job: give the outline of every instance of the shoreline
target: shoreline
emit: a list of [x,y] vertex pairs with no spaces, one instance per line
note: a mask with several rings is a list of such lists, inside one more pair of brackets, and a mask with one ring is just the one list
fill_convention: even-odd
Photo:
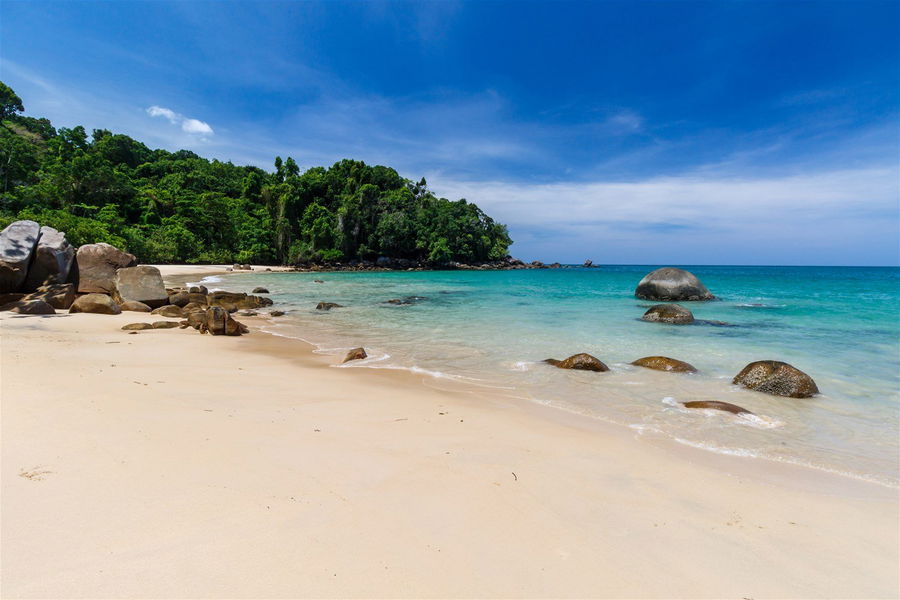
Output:
[[[144,314],[19,317],[1,316],[3,371],[3,597],[74,596],[406,596],[758,597],[775,596],[887,597],[897,595],[897,490],[802,467],[742,459],[635,435],[624,428],[530,401],[517,402],[462,383],[436,386],[415,373],[372,369],[332,369],[334,358],[315,353],[311,344],[260,332],[261,317],[239,317],[254,333],[240,338],[210,338],[189,330],[156,330],[131,336],[117,328],[126,322],[158,319]],[[49,363],[69,385],[66,396],[32,383]],[[166,283],[201,272],[163,271]],[[41,564],[53,565],[50,573],[33,574]],[[173,578],[154,576],[171,568]]]

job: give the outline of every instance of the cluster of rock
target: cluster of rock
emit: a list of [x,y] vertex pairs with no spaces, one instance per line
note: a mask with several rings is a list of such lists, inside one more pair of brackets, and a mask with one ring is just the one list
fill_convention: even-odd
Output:
[[[64,234],[52,228],[42,227],[32,221],[16,221],[0,233],[0,309],[23,314],[53,314],[58,310],[67,310],[71,313],[88,313],[114,315],[127,311],[142,312],[169,318],[182,319],[181,323],[169,321],[127,324],[123,329],[134,331],[153,328],[193,327],[202,333],[217,335],[240,335],[248,332],[248,328],[231,317],[231,313],[273,305],[272,299],[251,294],[222,291],[211,292],[204,286],[166,288],[160,272],[156,267],[136,264],[136,257],[104,242],[84,245],[75,250],[66,240]],[[254,292],[269,293],[261,287]]]
[[[809,398],[820,392],[810,376],[789,364],[778,361],[766,360],[749,363],[733,380],[733,384],[757,391],[779,396],[797,398]],[[585,353],[577,353],[563,360],[548,358],[544,362],[561,369],[584,370],[598,372],[610,371],[607,365],[592,355]],[[664,356],[649,356],[635,360],[629,364],[659,371],[681,373],[696,373],[697,369],[687,362]],[[753,414],[747,410],[732,404],[714,401],[695,401],[683,403],[686,408],[702,408],[723,410],[737,414],[744,413]]]

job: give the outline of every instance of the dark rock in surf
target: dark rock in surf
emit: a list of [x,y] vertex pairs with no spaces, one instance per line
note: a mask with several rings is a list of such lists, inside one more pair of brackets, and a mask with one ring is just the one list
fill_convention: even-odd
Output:
[[610,370],[603,362],[589,354],[585,353],[578,353],[563,360],[551,359],[546,359],[545,362],[559,368],[563,369],[586,370],[598,372],[604,372]]
[[816,383],[810,376],[789,364],[780,361],[764,360],[748,364],[733,380],[733,384],[739,385],[757,391],[780,396],[796,398],[806,398],[811,397],[819,393]]
[[739,415],[744,414],[751,415],[755,414],[737,405],[724,402],[716,401],[691,401],[683,403],[686,408],[699,409],[711,409],[723,411]]
[[367,358],[367,354],[364,348],[360,347],[349,351],[346,356],[342,362],[344,363],[355,360],[359,360]]
[[694,322],[694,318],[691,311],[677,304],[658,304],[649,308],[641,318],[642,320],[650,322],[658,322],[672,324],[689,324]]
[[638,359],[630,363],[633,365],[660,371],[687,373],[694,373],[698,370],[688,363],[668,357],[660,356],[651,356]]
[[341,305],[336,303],[328,302],[319,302],[316,307],[316,310],[320,310],[327,311],[335,308],[344,307]]

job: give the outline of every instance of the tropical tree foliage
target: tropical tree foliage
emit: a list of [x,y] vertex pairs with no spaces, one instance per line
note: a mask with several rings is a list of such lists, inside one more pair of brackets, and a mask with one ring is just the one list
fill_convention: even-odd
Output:
[[451,261],[474,262],[503,259],[511,242],[506,229],[467,200],[449,201],[430,192],[424,179],[415,183],[401,177],[394,169],[345,159],[327,168],[315,166],[302,173],[295,159],[276,157],[272,174],[256,167],[205,159],[189,151],[154,150],[128,136],[97,128],[89,136],[83,127],[55,129],[49,121],[22,115],[22,100],[0,81],[0,228],[16,219],[29,218],[65,231],[73,245],[105,241],[132,252],[143,262],[254,262],[267,264],[372,259],[382,255],[426,261],[439,266]]

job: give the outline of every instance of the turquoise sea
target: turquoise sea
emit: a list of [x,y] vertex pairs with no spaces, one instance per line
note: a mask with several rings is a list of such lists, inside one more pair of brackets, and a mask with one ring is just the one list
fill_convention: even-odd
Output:
[[[350,347],[365,346],[371,358],[343,368],[398,368],[420,372],[438,382],[456,379],[499,390],[508,395],[631,427],[637,435],[662,436],[711,451],[802,464],[894,486],[900,485],[900,322],[896,313],[900,294],[900,268],[688,266],[720,300],[685,304],[698,319],[720,321],[728,325],[697,324],[682,326],[642,322],[639,318],[651,303],[632,296],[639,279],[657,266],[607,266],[546,270],[343,273],[236,273],[225,278],[207,278],[204,283],[237,291],[265,285],[279,309],[287,310],[287,316],[271,319],[266,331],[311,342],[323,352],[342,356]],[[809,399],[782,398],[737,388],[730,379],[748,363],[762,358],[786,361],[814,377],[822,395]],[[556,369],[540,362],[547,357],[563,358],[578,352],[590,352],[612,367],[609,373],[577,372]],[[687,361],[700,370],[694,375],[660,373],[627,364],[647,355],[665,355]],[[679,402],[704,399],[727,401],[750,409],[756,417],[684,409]],[[320,300],[345,305],[327,312],[314,310]],[[409,299],[409,305],[386,304],[389,299]]]

